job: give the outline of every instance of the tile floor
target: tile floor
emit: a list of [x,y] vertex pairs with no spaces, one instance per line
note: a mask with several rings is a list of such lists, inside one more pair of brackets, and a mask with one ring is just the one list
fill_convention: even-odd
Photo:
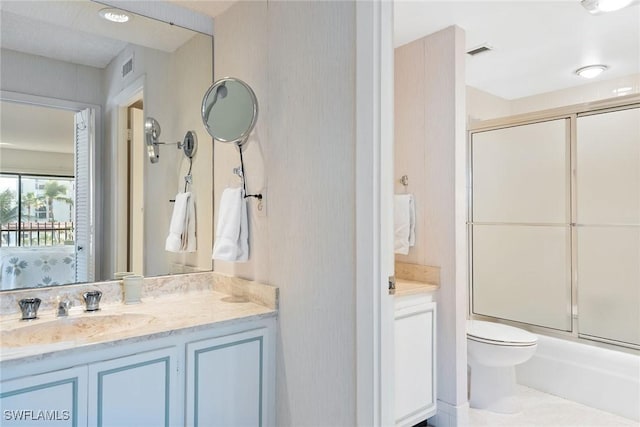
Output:
[[505,426],[514,427],[632,427],[640,426],[639,422],[618,416],[526,387],[517,385],[517,396],[521,401],[522,409],[520,413],[512,415],[497,414],[475,409],[469,409],[469,427],[501,427]]

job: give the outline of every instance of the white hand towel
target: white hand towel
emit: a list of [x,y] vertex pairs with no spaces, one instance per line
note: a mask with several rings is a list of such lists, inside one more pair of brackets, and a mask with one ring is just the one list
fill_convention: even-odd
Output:
[[187,204],[186,226],[185,227],[186,233],[183,233],[182,246],[183,251],[188,252],[194,252],[197,250],[196,237],[196,228],[195,205],[195,198],[193,194],[190,194]]
[[242,188],[228,188],[223,191],[220,203],[218,222],[216,228],[216,236],[214,245],[212,259],[236,262],[243,262],[248,260],[249,251],[248,242],[248,223],[246,206],[246,202],[244,198],[244,192]]
[[176,194],[174,208],[170,224],[169,233],[166,239],[165,246],[165,250],[171,252],[194,252],[196,248],[195,221],[195,207],[193,198],[190,192]]
[[415,246],[415,235],[416,217],[415,204],[415,200],[413,195],[409,195],[409,199],[410,207],[409,205],[410,219],[410,225],[409,244],[410,248]]
[[413,196],[408,194],[394,195],[394,249],[395,253],[407,255],[409,252],[409,247],[415,246],[415,206]]

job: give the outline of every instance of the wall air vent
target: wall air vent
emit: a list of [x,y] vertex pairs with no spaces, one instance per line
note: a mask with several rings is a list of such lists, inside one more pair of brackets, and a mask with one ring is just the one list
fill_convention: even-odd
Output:
[[123,79],[128,75],[133,72],[134,59],[133,55],[130,57],[123,63],[122,68],[122,77]]
[[472,56],[473,56],[486,52],[493,50],[491,49],[493,48],[486,44],[479,46],[472,49],[466,52],[468,54]]

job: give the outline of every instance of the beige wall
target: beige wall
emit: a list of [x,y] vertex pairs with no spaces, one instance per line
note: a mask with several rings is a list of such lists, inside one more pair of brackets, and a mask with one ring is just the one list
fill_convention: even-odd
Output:
[[0,89],[20,93],[98,105],[102,105],[104,101],[104,95],[102,89],[103,70],[97,68],[75,64],[1,48],[0,54],[2,58],[0,62]]
[[17,150],[6,148],[2,148],[0,156],[0,170],[3,172],[24,173],[45,174],[75,176],[74,156],[72,153],[65,153],[34,151]]
[[[172,122],[166,127],[167,141],[183,141],[187,130],[195,131],[198,139],[198,147],[194,157],[192,169],[193,183],[188,188],[195,198],[196,218],[197,253],[170,254],[171,263],[192,267],[189,271],[198,270],[211,270],[212,266],[211,254],[213,245],[213,143],[203,124],[200,111],[202,98],[213,81],[212,37],[198,33],[188,42],[171,55],[169,73],[169,81],[181,83],[172,86]],[[165,146],[164,152],[173,150],[178,152],[178,160],[171,166],[175,185],[170,189],[175,193],[184,191],[184,177],[189,169],[189,162],[186,156],[172,146]],[[148,216],[145,220],[151,220]]]
[[[466,156],[464,58],[465,52],[464,31],[457,27],[450,27],[395,50],[395,182],[403,173],[409,176],[408,191],[414,194],[417,208],[416,245],[407,256],[396,256],[399,261],[441,267],[441,287],[436,297],[438,304],[437,347],[439,412],[435,425],[449,425],[459,406],[466,404],[466,334],[465,313],[467,301],[466,250],[466,191],[465,166]],[[396,181],[395,192],[404,192],[402,185]]]
[[468,120],[468,124],[471,125],[475,122],[500,117],[511,116],[511,102],[508,100],[483,91],[467,85],[466,90],[466,100]]
[[636,74],[619,78],[606,80],[601,80],[562,90],[516,99],[511,101],[511,106],[512,114],[520,114],[571,105],[596,101],[624,95],[640,94],[640,74]]
[[469,124],[482,120],[491,119],[561,107],[607,99],[625,95],[640,94],[640,73],[615,79],[601,80],[561,90],[510,100],[498,97],[467,85],[467,109]]
[[[139,78],[144,77],[144,116],[156,118],[161,127],[160,141],[172,143],[183,140],[185,133],[189,130],[195,130],[199,140],[199,148],[194,158],[193,187],[197,203],[196,211],[198,250],[196,254],[175,254],[164,251],[173,205],[169,200],[175,198],[177,191],[184,191],[184,175],[189,168],[182,151],[176,149],[176,145],[161,145],[159,163],[152,164],[145,159],[144,199],[145,203],[144,222],[144,275],[151,276],[167,274],[175,270],[175,263],[206,270],[211,269],[212,229],[212,152],[211,141],[203,127],[200,116],[200,106],[203,95],[212,82],[211,37],[197,34],[192,40],[171,54],[131,44],[117,56],[105,70],[105,91],[107,98],[105,112],[105,145],[103,153],[105,161],[105,181],[120,191],[109,192],[107,211],[116,212],[106,224],[109,241],[106,245],[110,250],[105,261],[105,270],[108,276],[114,272],[124,270],[126,259],[118,256],[117,243],[126,241],[126,227],[118,227],[118,222],[126,225],[126,181],[127,167],[121,150],[116,146],[117,134],[116,119],[118,112],[117,98]],[[132,54],[134,58],[134,71],[123,79],[120,73],[121,64]]]
[[[269,283],[269,240],[268,227],[271,207],[270,190],[267,179],[271,177],[266,168],[270,147],[267,139],[271,119],[270,112],[273,105],[269,97],[268,64],[269,53],[268,26],[268,3],[264,1],[247,1],[236,4],[215,20],[216,35],[214,39],[215,47],[214,51],[215,59],[214,76],[216,80],[228,76],[237,77],[249,84],[255,92],[259,105],[258,120],[243,151],[248,192],[252,194],[262,192],[265,196],[263,204],[266,208],[266,217],[258,216],[256,199],[248,199],[250,260],[245,263],[232,263],[214,260],[214,270]],[[239,154],[234,145],[217,142],[214,145],[214,207],[218,206],[224,188],[240,186],[240,180],[232,173],[232,169],[240,165]],[[214,216],[216,225],[218,220],[218,209],[215,208]]]
[[[246,165],[249,192],[265,191],[266,217],[257,216],[254,200],[250,202],[251,259],[245,264],[214,263],[217,270],[264,281],[279,287],[280,297],[277,373],[277,426],[356,426],[355,353],[355,184],[354,179],[355,153],[355,4],[348,2],[276,2],[238,2],[215,20],[215,77],[230,75],[246,80],[256,92],[260,106],[258,123],[247,148]],[[238,164],[238,155],[233,147],[215,143],[215,193],[217,199],[227,184],[235,185],[231,169]]]
[[[134,45],[129,45],[106,67],[104,84],[106,97],[105,118],[105,142],[103,150],[103,156],[105,164],[103,179],[116,191],[108,192],[105,200],[107,212],[111,212],[110,221],[105,221],[106,250],[105,269],[105,277],[111,277],[115,271],[126,271],[126,260],[122,247],[118,247],[118,242],[126,242],[126,202],[127,194],[126,179],[127,175],[126,147],[119,147],[117,143],[118,128],[117,121],[119,107],[116,102],[117,97],[140,77],[144,76],[144,117],[154,117],[160,124],[162,131],[160,139],[164,142],[168,136],[171,119],[171,99],[169,92],[170,83],[168,77],[170,57],[167,53]],[[159,163],[152,165],[149,161],[145,163],[144,213],[145,267],[143,274],[148,276],[168,273],[169,256],[163,249],[172,209],[169,199],[173,197],[175,187],[173,169],[178,160],[177,150],[163,146]],[[134,58],[134,70],[123,79],[121,75],[121,66],[132,54]],[[125,223],[124,227],[117,226]]]

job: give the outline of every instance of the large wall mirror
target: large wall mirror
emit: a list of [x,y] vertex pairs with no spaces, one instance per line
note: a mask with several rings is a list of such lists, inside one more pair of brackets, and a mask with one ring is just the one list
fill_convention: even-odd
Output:
[[[108,280],[117,272],[128,271],[150,276],[211,270],[213,181],[212,145],[200,117],[201,96],[213,82],[212,22],[207,34],[128,12],[128,22],[121,23],[104,20],[106,5],[88,0],[65,1],[3,1],[0,5],[0,284],[2,290]],[[196,252],[169,252],[164,249],[176,194],[185,190],[185,176],[191,166],[189,190],[195,199],[197,248]],[[144,118],[153,116],[163,127],[159,163],[149,163],[144,140]],[[192,165],[177,145],[188,131],[194,131],[201,142]]]

